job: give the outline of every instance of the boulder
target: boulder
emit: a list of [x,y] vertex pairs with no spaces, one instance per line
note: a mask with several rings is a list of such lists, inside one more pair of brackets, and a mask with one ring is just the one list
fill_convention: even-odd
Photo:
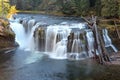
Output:
[[36,49],[40,51],[45,51],[45,47],[46,43],[45,45],[46,37],[46,26],[48,25],[39,25],[38,29],[37,27],[34,33],[34,40],[36,45]]
[[9,21],[8,20],[4,18],[0,18],[0,51],[3,49],[7,48],[7,49],[12,47],[12,48],[16,46],[15,39],[15,35],[11,28],[9,26]]

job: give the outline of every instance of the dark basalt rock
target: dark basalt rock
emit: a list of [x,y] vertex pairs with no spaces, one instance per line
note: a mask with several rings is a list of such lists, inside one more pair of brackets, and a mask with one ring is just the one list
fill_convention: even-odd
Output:
[[37,50],[41,51],[45,51],[45,47],[46,33],[46,29],[45,25],[41,25],[37,28],[36,29],[34,33],[34,40],[37,45],[37,47],[36,45]]

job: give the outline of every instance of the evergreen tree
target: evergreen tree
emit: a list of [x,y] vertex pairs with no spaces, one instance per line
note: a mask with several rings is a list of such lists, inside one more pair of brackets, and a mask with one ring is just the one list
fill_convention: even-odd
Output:
[[61,9],[64,14],[68,14],[71,15],[75,13],[74,4],[70,1],[64,1],[62,7],[62,9]]
[[118,15],[120,19],[120,1],[118,0]]
[[95,7],[96,15],[101,16],[101,11],[102,7],[101,3],[102,5],[101,0],[96,0],[95,5]]
[[[120,0],[9,0],[11,5],[16,5],[16,8],[19,10],[39,10],[47,12],[50,11],[60,11],[64,13],[65,14],[72,15],[76,14],[77,15],[89,15],[89,12],[94,14],[95,12],[97,16],[104,16],[108,17],[108,16],[112,17],[116,17],[120,16]],[[1,8],[0,10],[2,10]]]
[[76,13],[78,14],[76,15],[86,15],[88,11],[90,5],[89,0],[72,0],[73,4],[74,3]]
[[103,6],[101,11],[101,15],[104,16],[114,17],[118,16],[118,12],[119,8],[118,3],[117,1],[119,0],[102,0],[102,6]]

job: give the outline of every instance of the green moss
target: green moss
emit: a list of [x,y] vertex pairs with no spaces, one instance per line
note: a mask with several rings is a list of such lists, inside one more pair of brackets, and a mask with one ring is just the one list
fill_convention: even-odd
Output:
[[1,23],[3,24],[1,26],[5,27],[5,28],[9,26],[9,21],[5,18],[0,17],[0,23]]

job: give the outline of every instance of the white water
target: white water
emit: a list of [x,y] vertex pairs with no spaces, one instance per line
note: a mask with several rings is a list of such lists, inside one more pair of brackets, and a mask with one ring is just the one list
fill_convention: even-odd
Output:
[[[94,39],[93,34],[91,30],[84,30],[86,29],[85,24],[81,23],[68,24],[65,22],[62,23],[58,25],[53,25],[47,26],[46,30],[46,34],[45,39],[46,37],[45,50],[46,54],[48,54],[51,58],[60,59],[65,59],[69,58],[79,60],[79,59],[83,59],[88,57],[92,57],[93,56],[92,51],[94,51]],[[43,23],[39,22],[35,24],[35,20],[31,19],[33,20],[29,20],[27,24],[27,21],[23,22],[23,24],[17,23],[20,21],[14,21],[10,22],[10,26],[15,33],[16,35],[16,40],[22,49],[27,50],[31,50],[29,51],[36,52],[34,51],[38,50],[39,46],[38,33],[34,40],[33,34],[34,36],[34,31]],[[72,31],[74,29],[78,31],[74,31],[74,37],[73,42],[71,48],[71,53],[67,53],[67,45],[68,37]],[[110,46],[116,51],[117,51],[115,47],[112,44],[111,39],[110,39],[106,30],[104,30],[103,33],[104,33],[103,38],[104,36],[105,45],[106,47]],[[85,44],[86,44],[84,39],[80,39],[80,35],[81,33],[84,38],[86,36],[88,44],[88,55],[87,52],[85,50]],[[27,26],[28,31],[26,34],[25,29],[23,25],[26,25],[29,25]],[[82,32],[86,32],[85,36],[84,34],[83,36]]]
[[32,29],[35,24],[35,19],[32,19],[28,21],[28,35],[32,33],[31,29],[32,30],[34,29]]
[[41,24],[39,21],[38,23],[37,23],[33,26],[29,32],[31,34],[28,34],[28,42],[27,49],[29,49],[33,51],[37,49],[35,49],[36,46],[33,35],[34,35],[34,33],[35,29],[39,27]]
[[118,51],[112,43],[112,42],[109,36],[108,37],[108,33],[107,29],[103,29],[102,31],[103,33],[103,37],[105,45],[105,47],[112,47],[112,48],[116,53]]
[[79,32],[75,32],[77,33],[74,33],[74,39],[72,45],[72,49],[70,54],[70,58],[73,59],[79,60],[80,59],[82,54],[83,54],[84,51],[82,50],[84,50],[82,46],[83,46],[82,42],[79,37],[80,33]]
[[[66,58],[67,48],[67,44],[66,46],[67,42],[67,40],[66,42],[68,35],[69,35],[71,30],[68,25],[50,25],[52,26],[48,26],[46,34],[46,50],[45,48],[46,52],[51,52],[50,55],[50,57],[62,59],[60,58]],[[57,39],[57,37],[59,41],[57,42],[56,43]]]
[[74,39],[72,45],[72,51],[71,53],[67,53],[67,43],[68,37],[70,34],[72,29],[80,30],[85,29],[85,24],[80,23],[72,24],[68,25],[65,21],[65,24],[64,22],[59,25],[51,25],[47,27],[46,36],[46,52],[50,52],[48,53],[50,56],[50,57],[59,59],[63,59],[63,58],[65,59],[69,57],[70,58],[74,59],[78,59],[83,58],[80,56],[85,55],[86,55],[86,52],[84,51],[85,45],[80,42],[79,36],[79,32],[77,32],[77,33],[74,37]]
[[[33,37],[35,29],[38,27],[40,27],[38,26],[42,23],[38,22],[40,23],[36,23],[36,25],[33,24],[35,24],[35,20],[33,19],[28,21],[28,22],[27,24],[25,20],[25,23],[29,26],[27,27],[31,27],[27,29],[29,30],[28,31],[26,34],[25,30],[26,29],[24,28],[28,26],[23,26],[24,25],[19,23],[19,19],[15,19],[17,20],[12,20],[12,22],[10,22],[10,26],[15,33],[16,35],[16,43],[17,41],[20,47],[21,48],[27,50],[35,51],[33,50],[35,50],[35,46],[34,37]],[[24,21],[23,22],[24,24]]]
[[25,33],[25,29],[24,29],[23,25],[17,22],[10,22],[10,26],[15,33],[16,35],[16,39],[15,37],[16,42],[18,42],[20,46],[20,48],[26,48],[26,47],[27,43],[26,45],[27,41],[27,38],[25,37],[27,37]]
[[94,53],[94,40],[93,33],[90,29],[89,32],[88,30],[86,34],[88,45],[88,49],[89,57],[92,57],[93,55],[92,50]]

